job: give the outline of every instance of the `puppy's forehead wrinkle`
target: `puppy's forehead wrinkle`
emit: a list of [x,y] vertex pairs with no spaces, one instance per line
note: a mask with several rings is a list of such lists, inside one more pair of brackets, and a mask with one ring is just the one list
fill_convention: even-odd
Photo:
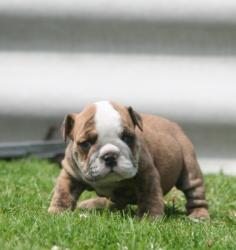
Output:
[[84,121],[80,126],[81,126],[81,132],[80,136],[84,136],[85,137],[92,133],[95,133],[94,128],[94,119],[95,118],[91,117],[89,119]]
[[102,101],[100,102],[96,102],[95,104],[96,108],[95,119],[95,124],[97,132],[99,138],[101,138],[109,136],[118,136],[122,131],[122,120],[120,115],[118,111],[114,109],[114,108],[110,102],[106,101]]

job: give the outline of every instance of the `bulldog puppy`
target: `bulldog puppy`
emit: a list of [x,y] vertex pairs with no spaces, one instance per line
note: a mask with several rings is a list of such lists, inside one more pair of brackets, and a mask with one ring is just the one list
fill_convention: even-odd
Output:
[[166,119],[157,116],[137,113],[130,107],[126,107],[119,104],[107,101],[101,101],[88,106],[79,114],[74,113],[66,115],[62,128],[63,137],[66,142],[68,136],[70,141],[67,147],[61,170],[48,211],[53,213],[57,213],[68,209],[72,210],[76,208],[77,201],[84,190],[94,190],[100,198],[82,202],[80,207],[88,208],[95,207],[107,207],[111,201],[113,206],[122,209],[128,204],[138,204],[138,216],[142,217],[145,214],[153,218],[160,216],[164,211],[163,196],[174,186],[183,191],[187,200],[186,206],[188,215],[194,217],[208,217],[208,207],[205,197],[203,177],[195,154],[193,145],[178,125]]

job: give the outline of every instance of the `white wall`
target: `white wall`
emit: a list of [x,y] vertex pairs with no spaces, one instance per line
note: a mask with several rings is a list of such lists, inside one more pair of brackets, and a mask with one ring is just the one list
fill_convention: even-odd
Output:
[[1,0],[0,5],[0,141],[12,141],[35,140],[44,138],[49,126],[58,125],[66,112],[78,111],[89,102],[104,99],[110,99],[134,106],[139,111],[160,114],[180,122],[197,146],[200,156],[235,158],[236,132],[236,95],[236,2],[231,0],[219,1],[192,1],[184,0],[166,1],[120,1],[116,2],[107,0],[67,1],[26,0],[16,1]]

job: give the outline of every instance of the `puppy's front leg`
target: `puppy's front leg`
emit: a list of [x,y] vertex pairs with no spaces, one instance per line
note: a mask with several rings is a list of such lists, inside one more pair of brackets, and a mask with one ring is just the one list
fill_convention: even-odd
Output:
[[58,213],[68,209],[74,210],[75,209],[78,198],[80,195],[84,190],[84,185],[75,179],[67,173],[65,169],[62,169],[58,178],[54,191],[53,195],[48,212],[53,213]]
[[151,168],[146,171],[142,173],[139,173],[137,177],[138,185],[137,193],[138,203],[138,216],[142,218],[145,214],[150,218],[156,218],[164,214],[164,210],[163,193],[161,188],[159,175],[156,169],[152,168],[151,170]]

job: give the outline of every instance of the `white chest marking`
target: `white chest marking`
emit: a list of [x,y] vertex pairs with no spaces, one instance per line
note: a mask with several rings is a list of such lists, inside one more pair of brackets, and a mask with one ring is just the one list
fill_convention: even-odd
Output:
[[102,102],[97,102],[95,103],[96,107],[96,111],[95,118],[96,129],[98,133],[98,138],[100,139],[106,137],[117,137],[122,131],[122,123],[120,114],[116,111],[110,102],[106,101],[100,101]]

